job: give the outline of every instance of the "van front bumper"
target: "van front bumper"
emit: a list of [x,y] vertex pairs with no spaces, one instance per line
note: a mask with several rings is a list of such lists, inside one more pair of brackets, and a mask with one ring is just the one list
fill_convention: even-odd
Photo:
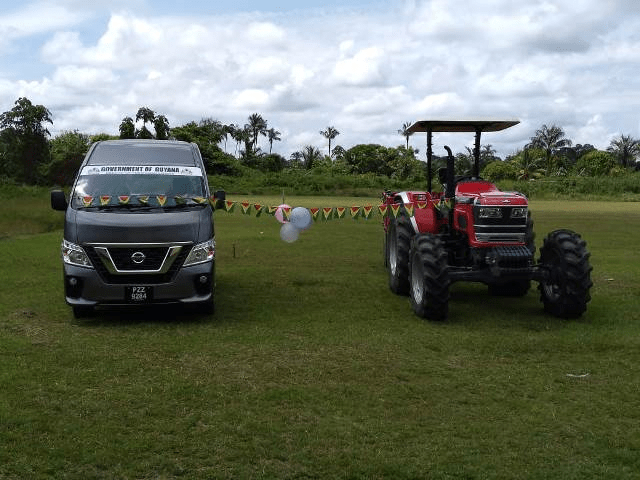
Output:
[[[67,304],[77,307],[88,307],[106,305],[168,304],[175,303],[193,304],[206,302],[212,299],[215,282],[215,260],[204,263],[180,268],[170,281],[162,283],[157,283],[146,281],[112,284],[105,281],[96,270],[64,264],[64,276],[65,298]],[[142,301],[133,301],[127,298],[128,287],[142,286],[149,287],[150,297]]]

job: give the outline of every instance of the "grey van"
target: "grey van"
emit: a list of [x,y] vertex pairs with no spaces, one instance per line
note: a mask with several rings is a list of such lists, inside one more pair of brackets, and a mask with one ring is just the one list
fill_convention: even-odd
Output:
[[[185,142],[149,140],[111,140],[94,143],[85,156],[73,185],[68,202],[62,191],[51,191],[51,206],[56,210],[65,211],[64,234],[62,249],[65,298],[76,317],[87,316],[98,306],[182,303],[194,305],[206,313],[214,310],[215,266],[215,238],[212,214],[213,208],[203,161],[197,145]],[[224,192],[217,192],[217,196],[224,198]]]

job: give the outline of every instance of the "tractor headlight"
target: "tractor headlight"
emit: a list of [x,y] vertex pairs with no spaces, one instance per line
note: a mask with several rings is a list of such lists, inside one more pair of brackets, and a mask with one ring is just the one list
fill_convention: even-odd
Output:
[[211,240],[199,244],[194,246],[188,256],[184,263],[184,266],[194,265],[210,261],[215,258],[215,242],[212,238]]
[[89,259],[83,248],[71,242],[63,240],[61,247],[63,262],[71,265],[90,268],[93,268]]
[[497,207],[480,207],[479,210],[479,217],[482,218],[502,218],[502,212],[501,208]]
[[511,218],[526,218],[527,214],[527,207],[513,207],[511,211]]

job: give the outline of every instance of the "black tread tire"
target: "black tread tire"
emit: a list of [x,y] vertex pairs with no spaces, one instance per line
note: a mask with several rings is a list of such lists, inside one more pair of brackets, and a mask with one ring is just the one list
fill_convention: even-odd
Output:
[[407,295],[409,292],[409,255],[411,240],[413,233],[413,228],[408,217],[405,212],[401,210],[398,214],[397,218],[392,218],[388,229],[385,249],[387,257],[386,262],[388,270],[389,280],[389,287],[391,291],[399,295]]
[[410,297],[412,308],[417,316],[431,320],[442,321],[447,320],[448,310],[450,279],[448,273],[447,254],[444,244],[437,236],[430,234],[420,234],[413,238],[410,255]]
[[592,283],[590,276],[592,267],[589,261],[590,254],[586,248],[586,243],[579,234],[565,229],[551,232],[545,239],[541,251],[540,263],[542,267],[547,269],[550,276],[548,280],[541,281],[538,287],[545,311],[555,316],[566,319],[580,317],[586,310],[587,304],[590,300],[590,290]]

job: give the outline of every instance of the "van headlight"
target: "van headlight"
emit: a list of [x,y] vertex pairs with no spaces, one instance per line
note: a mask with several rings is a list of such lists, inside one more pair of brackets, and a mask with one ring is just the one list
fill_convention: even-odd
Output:
[[83,248],[69,241],[63,240],[61,247],[63,262],[71,265],[89,268],[93,268],[89,259],[89,258]]
[[215,239],[210,239],[212,240],[195,245],[192,249],[184,263],[184,266],[194,265],[207,262],[213,260],[215,257]]

